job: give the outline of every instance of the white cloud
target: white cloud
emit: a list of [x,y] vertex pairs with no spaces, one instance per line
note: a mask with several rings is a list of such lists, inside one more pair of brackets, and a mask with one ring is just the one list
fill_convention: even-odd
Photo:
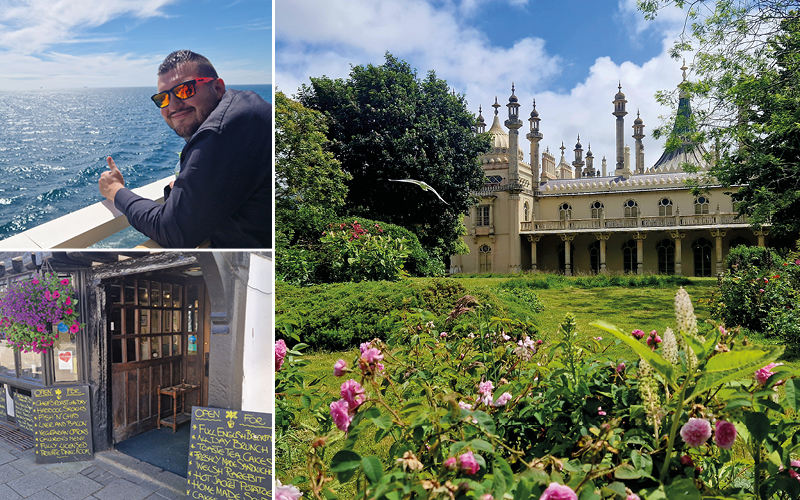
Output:
[[29,54],[42,51],[53,45],[73,41],[81,36],[82,30],[99,26],[119,16],[128,15],[139,18],[146,18],[165,15],[160,8],[178,0],[0,0],[0,47],[18,53]]

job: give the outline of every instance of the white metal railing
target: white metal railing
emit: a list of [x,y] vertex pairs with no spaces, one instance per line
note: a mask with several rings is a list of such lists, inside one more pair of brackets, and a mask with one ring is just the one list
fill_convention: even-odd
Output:
[[[112,202],[105,200],[83,208],[0,241],[0,249],[30,249],[87,248],[115,234],[129,226],[127,218],[115,208]],[[175,177],[173,175],[139,188],[133,189],[133,192],[145,198],[151,199],[159,203],[163,203],[163,188]],[[140,245],[149,248],[158,248],[157,244],[151,240]]]
[[521,231],[525,232],[536,231],[565,231],[574,230],[644,228],[671,229],[678,227],[701,226],[716,226],[720,225],[744,227],[749,225],[748,218],[743,215],[737,219],[737,213],[715,213],[717,214],[661,216],[585,219],[551,220],[537,220],[526,222],[521,222]]

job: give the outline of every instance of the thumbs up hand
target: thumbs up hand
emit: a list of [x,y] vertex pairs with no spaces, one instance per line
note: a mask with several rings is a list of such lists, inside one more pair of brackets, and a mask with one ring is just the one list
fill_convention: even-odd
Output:
[[113,159],[109,156],[107,160],[109,171],[103,172],[98,182],[100,193],[107,199],[113,202],[117,191],[125,187],[124,179],[123,176],[117,167]]

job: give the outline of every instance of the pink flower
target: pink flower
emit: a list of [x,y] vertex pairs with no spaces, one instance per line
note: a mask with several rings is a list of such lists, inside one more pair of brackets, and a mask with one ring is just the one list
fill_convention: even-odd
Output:
[[717,420],[715,423],[715,428],[714,441],[718,447],[729,450],[731,449],[735,441],[737,435],[737,431],[735,427],[732,423],[722,420]]
[[598,407],[598,415],[602,416],[606,416],[607,414],[608,413],[604,411],[603,412],[602,407]]
[[473,408],[473,406],[471,404],[460,401],[458,404],[460,408],[470,410],[474,409]]
[[334,376],[339,377],[343,375],[346,368],[346,363],[344,360],[340,359],[334,364]]
[[[636,329],[631,332],[633,336],[637,339],[641,340],[645,336],[645,332],[639,329]],[[555,484],[557,483],[553,483],[551,484]]]
[[662,341],[661,337],[658,335],[656,330],[652,330],[654,331],[651,331],[649,336],[647,340],[647,345],[651,347],[652,350],[655,350]]
[[371,342],[365,342],[360,344],[360,351],[362,354],[368,349],[371,347]]
[[53,291],[51,295],[54,300],[60,298],[60,293],[56,290],[57,291]]
[[447,337],[447,333],[445,332],[441,332],[440,334],[440,338],[445,338]]
[[482,495],[479,500],[494,500],[494,499],[493,495],[487,493],[483,495]]
[[497,400],[492,403],[492,406],[499,407],[506,405],[512,398],[512,394],[508,392],[504,392],[501,396],[497,398]]
[[783,365],[783,363],[775,363],[773,362],[760,369],[755,372],[755,379],[759,385],[765,385],[770,377],[773,375],[772,368]]
[[766,291],[763,289],[759,289],[760,294],[761,293],[763,293]]
[[65,310],[65,314],[68,315],[72,315],[74,311],[73,310],[72,308],[69,308]]
[[625,364],[626,363],[622,362],[618,364],[616,368],[616,372],[621,374],[622,373],[624,372],[625,368]]
[[80,324],[76,322],[69,326],[69,332],[72,334],[74,334],[78,332],[80,328]]
[[380,350],[376,348],[369,348],[361,352],[362,354],[361,359],[367,363],[371,363],[376,362],[383,360],[383,356]]
[[37,285],[41,282],[37,279],[39,278],[34,278],[33,277],[32,282],[35,285]]
[[45,328],[41,325],[37,325],[37,332],[43,332]]
[[445,461],[443,465],[446,469],[451,470],[456,470],[457,465],[456,458],[454,457],[450,457]]
[[460,465],[461,470],[465,471],[468,474],[472,475],[478,472],[479,466],[471,450],[458,457],[458,461]]
[[71,297],[67,297],[65,303],[67,305],[71,305],[72,303]]
[[276,342],[275,347],[275,359],[276,371],[280,371],[283,364],[285,356],[287,351],[287,347],[284,340],[282,338]]
[[340,401],[335,401],[330,404],[330,413],[333,420],[338,429],[346,433],[352,420],[349,411],[349,406],[346,400],[338,400]]
[[67,278],[65,278],[61,280],[60,281],[61,284],[66,286],[69,285],[69,279]]
[[629,493],[626,499],[627,500],[641,500],[639,496],[637,494],[630,492],[632,493]]
[[701,447],[711,436],[711,425],[707,420],[698,418],[690,418],[688,422],[681,428],[680,433],[683,440],[691,447]]
[[340,395],[347,403],[351,412],[359,406],[366,400],[362,386],[356,381],[352,379],[345,381],[341,386]]
[[49,290],[47,290],[44,292],[44,296],[46,300],[51,300],[51,294]]
[[298,500],[302,497],[302,493],[296,486],[292,485],[284,485],[277,479],[275,494],[275,500]]
[[559,484],[555,482],[551,482],[547,489],[543,493],[538,500],[577,500],[577,495],[572,489],[567,486]]
[[492,402],[492,392],[494,388],[492,381],[480,382],[478,391],[481,396],[480,400],[483,404],[489,406]]

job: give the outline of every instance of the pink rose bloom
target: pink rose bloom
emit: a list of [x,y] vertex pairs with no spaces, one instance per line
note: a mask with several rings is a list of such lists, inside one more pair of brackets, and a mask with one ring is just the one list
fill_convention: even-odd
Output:
[[440,338],[445,338],[447,337],[447,333],[445,332],[441,332],[440,334]]
[[72,303],[71,297],[67,297],[65,303],[67,305],[71,305]]
[[383,356],[380,350],[376,348],[369,348],[362,352],[361,359],[368,363],[377,362],[383,360]]
[[572,489],[567,486],[559,484],[555,482],[551,482],[547,489],[543,493],[539,500],[577,500],[577,495]]
[[483,404],[489,406],[492,402],[492,392],[494,388],[492,381],[487,381],[479,383],[479,389],[478,391],[481,396],[479,399]]
[[473,406],[471,404],[460,401],[458,404],[460,408],[470,410],[474,409],[473,408]]
[[755,378],[759,385],[765,385],[770,377],[773,375],[772,368],[783,365],[783,363],[771,363],[760,369],[755,372]]
[[371,347],[371,342],[365,342],[360,344],[360,351],[362,354],[368,349]]
[[283,364],[285,356],[287,351],[287,347],[284,340],[282,338],[276,342],[275,347],[275,359],[276,371],[280,371]]
[[339,377],[343,375],[346,368],[346,363],[344,360],[340,359],[334,364],[334,376]]
[[330,414],[337,428],[346,433],[352,420],[352,418],[349,413],[349,406],[346,400],[338,400],[340,401],[335,401],[330,404]]
[[275,494],[275,500],[298,500],[302,497],[302,493],[296,486],[292,485],[284,485],[277,479]]
[[357,381],[350,379],[343,383],[341,386],[340,396],[347,402],[350,411],[354,410],[364,402],[366,398],[362,386]]
[[450,457],[443,464],[446,469],[451,470],[455,470],[457,466],[456,458],[454,457]]
[[732,423],[722,420],[717,420],[715,423],[715,428],[714,441],[718,447],[728,450],[731,449],[735,441],[737,435],[737,431],[735,427]]
[[480,500],[494,500],[494,498],[492,494],[486,493],[480,497]]
[[80,324],[76,322],[71,325],[70,324],[69,331],[70,333],[74,334],[78,332],[80,328]]
[[459,456],[458,460],[460,464],[460,468],[468,474],[472,475],[477,473],[479,469],[479,465],[476,460],[472,451],[469,451]]
[[711,436],[711,425],[707,420],[698,418],[690,418],[688,422],[681,428],[680,433],[683,440],[691,447],[701,447]]
[[617,373],[623,373],[625,369],[625,364],[626,363],[622,362],[617,365],[616,370]]
[[626,499],[627,500],[641,500],[639,496],[638,495],[634,493],[629,493]]
[[[640,339],[644,338],[645,334],[645,332],[639,329],[636,329],[632,331],[632,334],[635,338],[640,340]],[[557,483],[553,483],[551,484],[555,484]]]
[[512,395],[508,392],[504,392],[501,396],[497,398],[497,400],[492,403],[492,406],[499,407],[506,405],[512,398]]

